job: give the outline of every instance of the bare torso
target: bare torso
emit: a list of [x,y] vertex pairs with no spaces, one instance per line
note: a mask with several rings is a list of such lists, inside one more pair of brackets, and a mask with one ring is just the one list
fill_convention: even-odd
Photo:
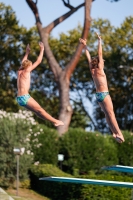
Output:
[[30,85],[30,72],[25,70],[19,70],[18,73],[17,82],[18,94],[16,95],[21,96],[29,93]]
[[96,69],[91,69],[91,73],[96,87],[96,92],[107,92],[108,91],[108,87],[107,82],[106,74],[105,74],[103,69],[95,68]]

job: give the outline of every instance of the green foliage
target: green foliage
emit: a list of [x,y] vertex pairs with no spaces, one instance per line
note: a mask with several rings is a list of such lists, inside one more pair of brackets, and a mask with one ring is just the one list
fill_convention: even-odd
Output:
[[[131,189],[127,188],[115,187],[106,186],[88,185],[82,185],[81,194],[81,199],[86,200],[96,199],[97,200],[115,200],[122,199],[120,200],[130,199],[131,197]],[[80,178],[92,179],[103,180],[117,181],[126,182],[131,182],[133,181],[133,177],[126,175],[122,176],[124,175],[122,173],[110,172],[105,173],[100,175],[92,173],[89,175],[84,176],[80,176]]]
[[23,188],[30,189],[30,179],[26,179],[22,181],[21,182],[20,187]]
[[[98,200],[115,200],[122,199],[120,200],[130,199],[131,195],[131,189],[117,187],[101,186],[81,184],[64,183],[58,182],[39,180],[39,178],[51,176],[62,177],[74,177],[70,175],[62,172],[54,166],[52,165],[48,165],[44,165],[32,166],[31,169],[30,173],[31,183],[31,188],[44,195],[48,197],[52,200],[64,200],[64,196],[66,200],[75,200],[79,199],[84,200],[89,200],[93,199]],[[94,173],[94,171],[90,171],[87,175],[78,176],[78,178],[105,180],[119,181],[124,182],[131,182],[133,181],[133,177],[125,175],[124,176],[120,173],[108,172],[104,172],[104,174],[100,174],[100,175]]]
[[32,165],[30,169],[31,172],[35,175],[41,178],[42,177],[47,176],[45,177],[52,176],[57,176],[57,175],[61,177],[71,177],[73,176],[62,171],[54,165],[50,164],[40,164],[38,165]]
[[48,165],[44,164],[46,165],[42,165],[34,166],[32,167],[30,173],[31,184],[31,188],[44,195],[45,196],[49,197],[50,199],[59,200],[64,199],[65,196],[65,200],[70,200],[78,199],[79,195],[80,187],[80,185],[66,183],[62,183],[43,181],[42,181],[38,179],[42,177],[53,176],[72,177],[72,176],[63,172],[56,167],[52,165]]
[[[116,143],[113,138],[107,135],[104,136],[97,132],[93,133],[85,131],[81,129],[70,129],[67,134],[64,135],[60,138],[55,130],[50,129],[43,125],[36,124],[30,112],[25,111],[13,114],[2,111],[0,113],[0,124],[1,128],[0,133],[0,155],[1,153],[0,162],[0,185],[4,187],[8,187],[14,183],[16,172],[16,161],[13,152],[13,147],[25,147],[26,149],[24,155],[20,156],[20,173],[21,187],[30,187],[43,195],[55,200],[62,200],[65,195],[66,200],[73,199],[73,200],[80,199],[88,200],[91,199],[117,199],[118,195],[124,200],[130,196],[130,189],[124,189],[124,188],[87,185],[41,181],[38,179],[41,177],[48,176],[75,177],[73,176],[84,178],[120,181],[132,182],[132,175],[128,176],[125,174],[110,172],[105,172],[99,168],[103,167],[101,166],[119,164],[132,166],[132,135],[128,132],[124,132],[126,142],[121,145]],[[57,168],[57,157],[58,153],[64,154],[64,160],[62,164],[63,170],[74,175],[71,175],[66,173]],[[31,185],[29,185],[27,174],[29,167],[30,169],[30,179]],[[33,166],[31,168],[31,162],[35,162]],[[40,163],[53,163],[51,164],[38,164]],[[33,159],[32,153],[34,157]]]
[[29,138],[32,148],[33,153],[34,151],[34,161],[36,164],[41,163],[41,164],[46,163],[57,165],[61,163],[58,163],[57,154],[64,154],[64,160],[62,163],[62,167],[63,171],[67,172],[74,175],[84,174],[88,174],[88,171],[94,170],[98,173],[101,173],[101,167],[105,166],[118,164],[132,166],[132,136],[129,131],[123,133],[126,141],[121,145],[114,140],[112,136],[107,135],[103,135],[97,132],[87,132],[82,129],[69,129],[69,131],[61,137],[58,137],[57,132],[42,125],[37,125],[39,126],[35,126],[31,129]]
[[80,174],[86,174],[89,170],[93,169],[98,171],[103,165],[113,165],[114,163],[118,163],[117,153],[117,149],[112,140],[110,140],[110,137],[103,137],[100,133],[96,133],[86,132],[84,130],[78,129],[70,129],[64,136],[60,138],[60,153],[61,153],[65,155],[65,159],[63,163],[63,169],[68,172],[70,173],[74,173],[75,169],[78,169]]
[[52,37],[50,38],[49,43],[51,48],[53,52],[55,57],[62,68],[64,69],[64,68],[68,63],[70,60],[73,53],[74,53],[77,46],[77,44],[78,40],[81,35],[82,31],[82,28],[79,24],[78,27],[71,30],[67,33],[66,34],[64,33],[59,34],[59,39]]
[[47,163],[57,165],[57,157],[59,149],[58,144],[58,136],[57,132],[53,129],[47,128],[47,127],[43,125],[34,126],[32,130],[31,128],[30,135],[31,135],[30,138],[32,149],[32,150],[34,153],[34,160],[35,162],[39,161],[39,163],[44,164],[42,163]]
[[124,145],[118,145],[118,154],[119,164],[122,165],[129,166],[133,166],[133,151],[132,153],[133,147],[133,134],[132,132],[124,131],[126,132],[122,132],[124,133],[125,141],[123,144]]
[[[25,29],[18,26],[18,22],[17,20],[14,12],[10,6],[6,6],[2,3],[0,3],[0,31],[1,29],[0,36],[0,53],[1,51],[0,58],[0,67],[1,65],[0,72],[0,94],[1,92],[0,101],[0,109],[3,109],[11,112],[12,108],[16,111],[18,108],[15,101],[15,87],[14,89],[16,82],[16,74],[15,74],[17,66],[21,65],[19,64],[22,49],[21,47],[22,39],[22,35],[25,34]],[[10,101],[10,105],[9,107],[9,103]]]
[[27,154],[27,151],[31,151],[31,148],[29,143],[27,140],[28,131],[31,126],[31,122],[28,119],[28,115],[26,115],[26,113],[27,112],[23,113],[22,112],[18,114],[16,113],[7,113],[3,111],[0,111],[0,162],[0,186],[4,187],[8,187],[13,184],[16,178],[16,159],[13,150],[15,148],[20,148],[24,147],[25,151],[24,155],[20,156],[20,180],[26,179],[28,176],[28,170],[32,162],[33,156]]

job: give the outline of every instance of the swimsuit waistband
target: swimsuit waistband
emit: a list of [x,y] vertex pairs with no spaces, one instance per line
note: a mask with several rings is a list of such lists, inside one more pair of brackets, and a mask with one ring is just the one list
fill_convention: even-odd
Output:
[[24,94],[26,95],[16,96],[19,97],[26,96],[30,94]]
[[96,94],[99,93],[109,93],[109,91],[106,91],[102,92],[96,92]]

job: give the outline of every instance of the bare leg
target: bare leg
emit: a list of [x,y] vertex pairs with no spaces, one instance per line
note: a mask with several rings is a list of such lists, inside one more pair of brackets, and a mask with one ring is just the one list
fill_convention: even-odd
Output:
[[[120,142],[120,143],[123,142],[124,140],[124,138],[120,130],[117,122],[116,119],[114,112],[113,107],[112,101],[110,95],[107,95],[104,100],[104,101],[99,103],[99,104],[101,107],[104,113],[108,124],[113,134],[113,137],[116,138],[117,141]],[[121,141],[121,142],[119,141],[118,141],[118,137]]]
[[[105,117],[110,129],[111,129],[112,133],[114,138],[116,138],[116,136],[113,129],[112,128],[110,121],[107,115],[105,114]],[[102,110],[104,109],[101,105],[99,106],[103,109]],[[105,111],[103,112],[105,113]]]
[[61,121],[54,118],[45,111],[31,96],[28,101],[26,106],[24,107],[33,112],[39,117],[44,120],[47,120],[53,123],[55,127],[56,126],[63,125],[65,124]]

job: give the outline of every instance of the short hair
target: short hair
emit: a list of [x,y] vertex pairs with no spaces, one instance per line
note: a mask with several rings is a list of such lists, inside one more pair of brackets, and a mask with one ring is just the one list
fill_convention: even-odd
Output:
[[23,69],[25,69],[33,63],[29,60],[25,60],[22,64],[23,65],[21,65]]
[[92,57],[91,62],[92,68],[98,68],[99,58],[98,56],[94,56],[96,57]]

